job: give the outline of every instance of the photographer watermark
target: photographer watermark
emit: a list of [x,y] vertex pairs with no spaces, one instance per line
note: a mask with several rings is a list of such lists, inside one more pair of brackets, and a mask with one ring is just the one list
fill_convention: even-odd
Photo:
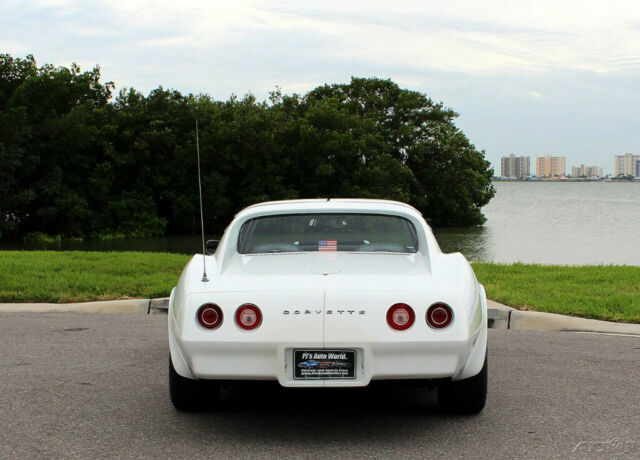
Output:
[[636,440],[627,440],[616,438],[611,439],[613,440],[605,441],[582,441],[576,444],[572,452],[574,453],[606,455],[626,455],[636,453],[640,454],[640,441]]

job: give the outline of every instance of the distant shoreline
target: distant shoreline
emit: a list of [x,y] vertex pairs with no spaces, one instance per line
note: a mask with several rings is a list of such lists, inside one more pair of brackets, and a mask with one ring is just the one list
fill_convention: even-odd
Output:
[[632,179],[624,179],[602,178],[563,178],[565,179],[557,178],[528,178],[524,179],[508,178],[494,177],[491,182],[534,182],[538,183],[551,182],[586,182],[590,183],[595,182],[603,182],[626,183],[640,183],[640,178]]

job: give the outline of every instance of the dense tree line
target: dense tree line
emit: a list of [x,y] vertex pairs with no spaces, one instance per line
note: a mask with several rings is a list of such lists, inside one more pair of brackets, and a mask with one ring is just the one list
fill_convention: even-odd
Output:
[[375,197],[405,201],[417,207],[432,224],[437,226],[481,224],[484,219],[479,209],[493,197],[491,166],[454,124],[457,113],[417,92],[403,89],[390,80],[353,78],[349,84],[322,85],[303,95],[285,95],[276,90],[267,101],[259,102],[251,95],[220,102],[205,94],[186,95],[159,87],[145,96],[134,89],[123,90],[113,97],[114,84],[101,82],[99,67],[84,72],[78,67],[38,66],[31,55],[23,59],[0,54],[0,237],[17,238],[33,232],[70,236],[126,235],[133,236],[197,233],[199,227],[194,122],[199,120],[206,224],[209,231],[220,231],[242,207],[259,201],[303,197]]

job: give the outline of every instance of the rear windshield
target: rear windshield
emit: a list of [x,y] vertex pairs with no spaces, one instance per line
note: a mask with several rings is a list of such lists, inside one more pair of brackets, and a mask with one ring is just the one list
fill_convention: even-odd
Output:
[[240,230],[238,241],[238,252],[244,254],[290,252],[337,251],[390,252],[415,253],[418,249],[418,242],[415,228],[411,222],[404,218],[396,216],[377,214],[321,214],[299,214],[266,216],[252,219],[244,223]]

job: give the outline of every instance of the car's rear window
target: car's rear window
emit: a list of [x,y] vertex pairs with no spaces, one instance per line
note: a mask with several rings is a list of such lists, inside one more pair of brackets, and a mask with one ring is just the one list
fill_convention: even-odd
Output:
[[409,220],[398,216],[379,214],[368,214],[348,213],[332,214],[316,213],[314,214],[294,214],[265,216],[249,220],[241,227],[238,240],[238,252],[244,254],[290,252],[339,251],[390,252],[415,253],[418,249],[418,241],[415,228]]

